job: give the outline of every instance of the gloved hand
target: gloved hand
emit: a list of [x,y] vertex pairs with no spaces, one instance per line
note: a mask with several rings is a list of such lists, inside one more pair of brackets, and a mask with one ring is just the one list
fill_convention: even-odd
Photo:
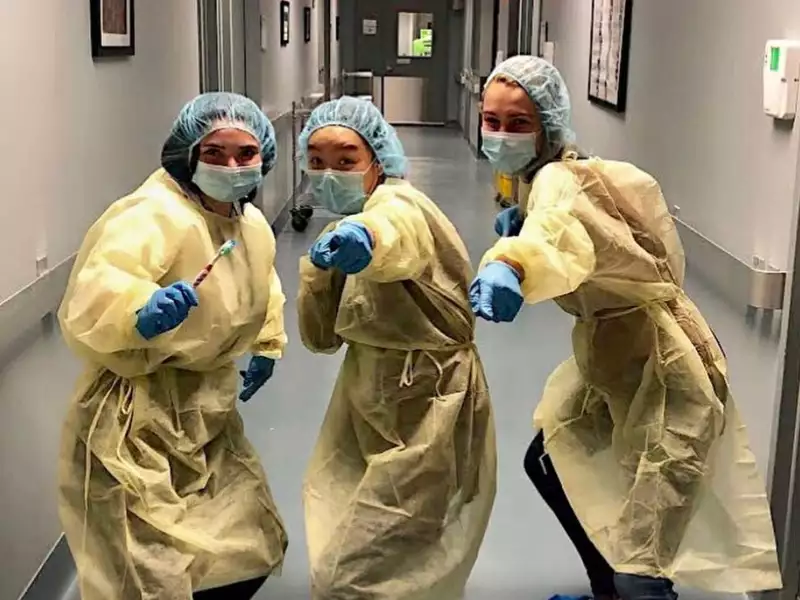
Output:
[[311,248],[309,252],[309,258],[314,265],[321,269],[335,267],[347,274],[355,274],[364,270],[372,260],[373,241],[371,235],[365,226],[359,223],[344,221],[337,228],[321,237]]
[[522,228],[524,221],[520,213],[520,208],[517,204],[512,207],[505,209],[498,214],[496,218],[494,228],[498,236],[505,237],[513,237],[518,236]]
[[243,402],[247,402],[271,377],[274,371],[275,361],[274,359],[258,356],[254,356],[250,362],[247,371],[240,371],[240,374],[243,378],[243,389],[239,397]]
[[198,306],[199,300],[195,290],[188,282],[180,281],[155,292],[144,307],[138,311],[136,328],[143,338],[150,340],[177,327],[186,320],[192,307]]
[[471,307],[477,316],[489,321],[498,322],[511,322],[518,314],[523,304],[523,300],[518,273],[510,266],[502,262],[490,262],[480,271],[470,287],[469,291]]

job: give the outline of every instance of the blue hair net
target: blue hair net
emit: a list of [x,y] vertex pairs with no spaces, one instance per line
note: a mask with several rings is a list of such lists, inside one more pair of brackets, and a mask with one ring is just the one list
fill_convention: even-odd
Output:
[[313,111],[299,137],[299,152],[302,166],[307,169],[309,139],[316,130],[329,126],[340,126],[349,128],[358,133],[372,149],[385,174],[389,177],[403,178],[407,172],[407,161],[404,150],[395,130],[383,117],[379,110],[372,102],[347,96],[322,104]]
[[490,75],[484,89],[497,77],[503,76],[515,82],[525,90],[538,110],[541,122],[551,148],[562,148],[575,140],[575,135],[571,127],[571,106],[569,94],[565,81],[557,69],[544,59],[526,55],[519,55],[510,58],[499,64]]
[[223,92],[213,92],[199,95],[184,106],[175,122],[162,150],[161,163],[167,172],[179,182],[187,183],[191,181],[198,157],[196,149],[201,140],[213,132],[225,128],[238,128],[254,136],[259,142],[263,164],[262,171],[265,174],[273,168],[276,160],[276,138],[273,126],[268,118],[252,100],[238,94]]

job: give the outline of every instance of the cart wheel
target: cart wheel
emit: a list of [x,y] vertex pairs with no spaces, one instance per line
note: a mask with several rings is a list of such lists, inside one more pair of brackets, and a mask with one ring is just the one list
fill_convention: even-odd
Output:
[[313,215],[314,211],[313,207],[309,206],[302,206],[297,209],[297,213],[306,219],[310,219]]
[[293,229],[298,232],[304,232],[307,228],[309,223],[309,219],[298,213],[292,216],[291,223]]

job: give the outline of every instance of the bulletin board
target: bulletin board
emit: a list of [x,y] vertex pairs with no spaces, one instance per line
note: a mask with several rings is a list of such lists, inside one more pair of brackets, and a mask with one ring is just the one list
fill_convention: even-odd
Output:
[[627,98],[628,72],[632,20],[633,0],[592,0],[592,11],[589,78],[588,85],[588,101],[619,113],[625,113]]

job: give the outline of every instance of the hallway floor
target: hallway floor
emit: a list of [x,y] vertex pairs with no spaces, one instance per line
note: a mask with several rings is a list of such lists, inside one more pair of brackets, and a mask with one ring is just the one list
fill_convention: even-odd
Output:
[[[580,563],[562,531],[528,481],[522,468],[523,455],[532,436],[532,413],[549,372],[570,354],[570,319],[551,303],[525,309],[514,325],[479,324],[478,340],[492,392],[497,423],[499,460],[499,488],[490,527],[469,585],[466,600],[499,600],[546,599],[555,593],[586,594],[587,584]],[[304,349],[298,337],[294,301],[297,291],[297,262],[330,218],[318,213],[305,233],[299,234],[288,227],[278,239],[278,269],[287,295],[286,326],[291,343],[271,382],[242,410],[249,437],[261,453],[275,498],[288,529],[290,544],[282,577],[270,580],[257,599],[302,600],[309,599],[308,572],[301,494],[303,477],[343,354],[316,357]],[[409,179],[438,203],[460,231],[476,264],[496,237],[492,229],[495,209],[492,199],[491,172],[485,163],[475,161],[460,134],[453,130],[404,128],[400,132],[412,165]],[[735,380],[747,383],[748,392],[759,393],[774,383],[770,376],[775,356],[774,343],[755,340],[742,324],[742,316],[723,306],[701,286],[693,285],[705,310],[710,311],[723,341],[732,339],[737,349],[729,349],[733,363],[742,364],[743,372]],[[765,463],[770,423],[762,422],[751,434],[760,462]],[[765,406],[743,407],[745,415],[765,422]],[[761,353],[757,361],[751,353]]]

